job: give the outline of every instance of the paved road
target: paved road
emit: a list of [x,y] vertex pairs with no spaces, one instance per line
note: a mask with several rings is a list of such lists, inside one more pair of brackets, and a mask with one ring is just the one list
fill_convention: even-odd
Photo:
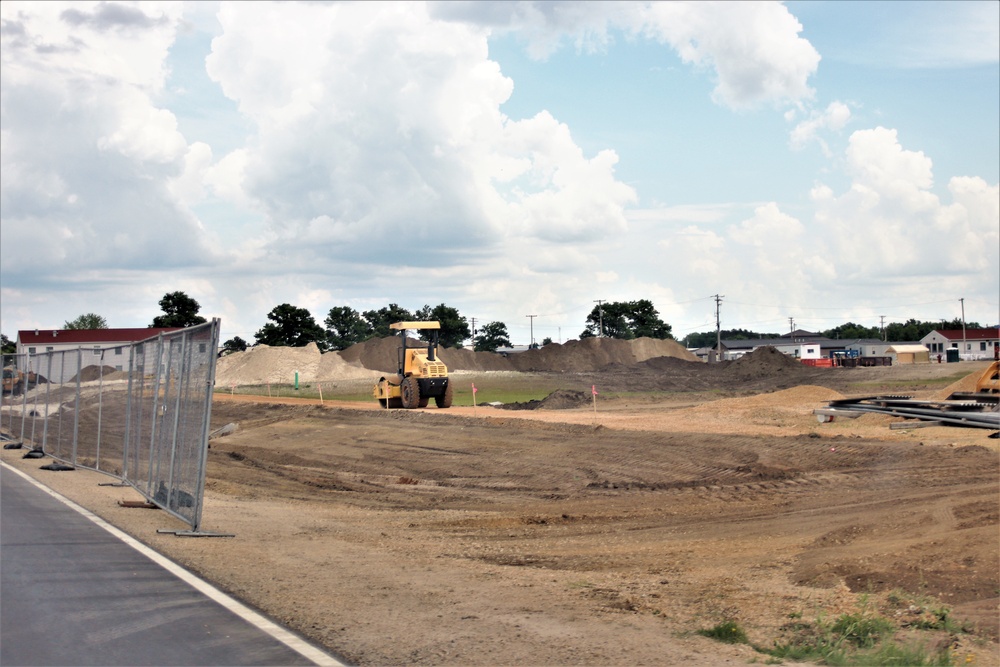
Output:
[[223,596],[211,599],[94,521],[8,467],[0,465],[0,663],[5,667],[20,665],[336,665],[341,663],[254,613],[243,619],[231,610],[243,606]]

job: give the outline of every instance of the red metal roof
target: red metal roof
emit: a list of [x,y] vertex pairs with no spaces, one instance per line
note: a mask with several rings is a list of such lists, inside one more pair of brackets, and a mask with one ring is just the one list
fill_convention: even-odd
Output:
[[181,330],[177,327],[169,328],[135,328],[113,329],[71,330],[26,330],[18,331],[17,342],[23,345],[49,345],[53,343],[85,345],[116,343],[129,343],[141,341],[165,333]]
[[[1000,331],[996,328],[990,328],[986,329],[966,329],[964,336],[965,340],[994,340],[1000,337]],[[959,329],[954,329],[950,330],[936,330],[937,333],[949,340],[959,341],[963,339],[963,330]]]

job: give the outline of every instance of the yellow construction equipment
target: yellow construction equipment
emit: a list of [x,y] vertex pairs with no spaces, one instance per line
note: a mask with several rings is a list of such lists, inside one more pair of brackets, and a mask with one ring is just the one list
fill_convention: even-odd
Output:
[[[452,406],[453,388],[449,381],[447,367],[437,357],[438,336],[440,322],[432,322],[400,322],[391,324],[389,328],[400,331],[401,345],[398,352],[397,374],[380,378],[373,388],[373,395],[382,407],[393,408],[401,407],[409,409],[427,406],[431,397],[439,408],[448,408]],[[432,332],[426,347],[408,346],[407,330],[428,330]]]
[[25,378],[24,373],[11,366],[2,368],[2,393],[14,395],[19,394],[24,390],[24,382]]
[[1000,361],[993,361],[990,365],[977,381],[975,392],[979,393],[1000,394]]

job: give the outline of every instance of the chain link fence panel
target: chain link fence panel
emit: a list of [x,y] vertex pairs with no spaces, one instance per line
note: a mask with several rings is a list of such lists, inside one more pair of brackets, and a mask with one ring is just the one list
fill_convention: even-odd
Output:
[[[4,355],[4,390],[0,421],[0,430],[62,462],[112,475],[139,491],[145,498],[198,530],[201,522],[210,417],[220,327],[218,320],[161,335],[132,345],[105,349],[82,348],[27,355]],[[112,354],[115,366],[104,362]]]

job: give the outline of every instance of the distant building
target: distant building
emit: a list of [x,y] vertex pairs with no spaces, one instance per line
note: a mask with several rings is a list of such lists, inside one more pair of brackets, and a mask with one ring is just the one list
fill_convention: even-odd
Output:
[[957,350],[962,360],[996,359],[997,351],[1000,347],[1000,327],[995,328],[979,329],[950,329],[934,330],[921,339],[920,343],[927,347],[933,355],[945,353],[950,349]]
[[[128,345],[158,336],[158,334],[181,330],[177,327],[165,328],[92,329],[82,330],[24,330],[18,331],[16,342],[16,352],[23,359],[46,352],[74,351],[82,347],[84,356],[81,366],[98,365],[112,366],[117,370],[123,370],[128,364]],[[29,369],[35,371],[45,370],[31,367],[29,359]]]
[[[833,340],[812,332],[797,330],[776,338],[765,338],[738,340],[734,339],[722,339],[721,344],[721,360],[728,360],[737,359],[761,347],[772,347],[789,356],[798,359],[812,359],[830,357],[833,352],[844,349],[844,341]],[[710,359],[714,346],[699,349],[694,352],[699,358]]]

